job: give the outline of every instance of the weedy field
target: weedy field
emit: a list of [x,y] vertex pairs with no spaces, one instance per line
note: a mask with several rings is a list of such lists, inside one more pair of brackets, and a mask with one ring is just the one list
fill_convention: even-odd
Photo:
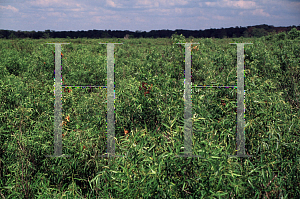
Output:
[[[1,133],[0,154],[0,197],[5,198],[300,198],[300,174],[299,139],[300,125],[299,98],[300,60],[299,31],[293,30],[287,34],[281,33],[260,38],[209,39],[185,38],[181,35],[174,35],[169,39],[80,39],[0,40],[0,68],[1,102],[0,129]],[[116,154],[125,156],[109,158],[98,157],[106,152],[107,141],[106,134],[106,88],[88,88],[75,87],[62,89],[62,111],[63,115],[62,132],[63,153],[72,157],[49,158],[44,156],[53,154],[54,126],[54,45],[46,45],[46,42],[56,42],[71,43],[62,47],[62,85],[92,85],[103,86],[107,85],[107,45],[97,44],[124,42],[114,47],[115,71],[115,130]],[[254,43],[244,45],[245,87],[245,149],[250,158],[229,158],[228,155],[236,155],[236,88],[192,88],[193,138],[193,155],[200,155],[205,158],[175,157],[183,152],[184,136],[184,83],[185,55],[184,46],[175,43],[193,42],[192,51],[192,85],[237,85],[237,46],[228,43]]]

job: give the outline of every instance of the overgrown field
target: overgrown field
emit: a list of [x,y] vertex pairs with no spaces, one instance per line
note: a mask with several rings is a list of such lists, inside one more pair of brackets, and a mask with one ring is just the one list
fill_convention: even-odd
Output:
[[[293,30],[287,34],[283,33],[260,38],[210,39],[185,38],[181,35],[174,35],[169,39],[82,39],[0,40],[0,105],[0,142],[0,197],[7,198],[193,198],[300,198],[300,155],[299,142],[300,122],[299,99],[300,60],[299,31]],[[62,45],[62,69],[63,85],[89,85],[106,86],[107,45],[97,44],[107,42],[112,43],[123,42],[123,45],[115,45],[115,120],[116,154],[125,156],[108,159],[97,156],[106,153],[106,88],[62,88],[63,124],[63,154],[72,155],[67,158],[52,158],[44,156],[54,154],[54,45],[46,45],[45,42],[55,42],[72,43],[67,45]],[[250,158],[229,158],[228,155],[236,155],[236,88],[192,88],[193,138],[193,155],[200,155],[205,158],[194,158],[174,157],[183,153],[184,133],[184,80],[185,56],[184,45],[174,44],[178,42],[200,42],[192,48],[192,85],[237,85],[237,46],[228,43],[247,43],[244,48],[245,82],[245,141],[246,153],[254,156]]]

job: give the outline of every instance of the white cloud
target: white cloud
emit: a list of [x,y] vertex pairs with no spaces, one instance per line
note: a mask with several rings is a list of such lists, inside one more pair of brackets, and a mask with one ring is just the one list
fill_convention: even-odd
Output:
[[20,10],[10,5],[6,6],[1,6],[0,4],[0,10],[2,10],[1,12],[5,12],[3,10],[14,11],[12,12],[17,12]]

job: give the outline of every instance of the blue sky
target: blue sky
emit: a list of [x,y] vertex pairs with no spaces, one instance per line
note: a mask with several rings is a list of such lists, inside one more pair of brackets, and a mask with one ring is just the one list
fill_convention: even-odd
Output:
[[264,24],[278,26],[300,25],[300,0],[254,0],[250,1],[242,0],[214,0],[210,1],[194,0],[0,0],[0,29],[28,31],[43,31],[48,29],[57,31],[97,30],[116,30],[145,31],[165,29],[173,30],[178,29],[197,30],[201,30],[213,28],[226,28],[238,26],[244,27],[248,26]]

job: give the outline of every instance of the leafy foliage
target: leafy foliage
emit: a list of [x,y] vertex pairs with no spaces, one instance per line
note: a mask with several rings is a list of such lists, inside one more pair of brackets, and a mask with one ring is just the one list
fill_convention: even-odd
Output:
[[[43,45],[45,41],[15,40],[0,40],[0,69],[4,72],[0,76],[0,132],[0,194],[2,198],[52,198],[56,197],[85,198],[236,198],[257,198],[270,197],[299,198],[300,191],[299,144],[300,121],[299,104],[299,50],[298,33],[293,30],[288,37],[284,34],[275,35],[274,39],[265,38],[203,39],[189,38],[194,41],[188,41],[181,35],[173,35],[171,39],[134,39],[124,40],[124,45],[115,45],[115,104],[116,154],[126,156],[109,159],[97,157],[106,152],[106,88],[62,88],[63,120],[63,152],[72,158],[45,158],[53,152],[53,99],[53,74],[54,68],[53,45]],[[192,85],[236,85],[236,46],[228,44],[233,42],[254,43],[245,47],[245,131],[246,153],[254,156],[250,158],[227,158],[236,152],[236,91],[231,88],[192,88],[193,116],[193,153],[205,158],[179,158],[175,156],[182,152],[184,137],[184,100],[182,96],[184,87],[184,46],[185,42],[200,42],[192,47]],[[69,39],[71,45],[62,45],[62,72],[64,85],[106,85],[107,50],[105,45],[98,45],[99,40]],[[51,42],[64,42],[57,39],[51,39]],[[105,41],[114,43],[113,38]]]

